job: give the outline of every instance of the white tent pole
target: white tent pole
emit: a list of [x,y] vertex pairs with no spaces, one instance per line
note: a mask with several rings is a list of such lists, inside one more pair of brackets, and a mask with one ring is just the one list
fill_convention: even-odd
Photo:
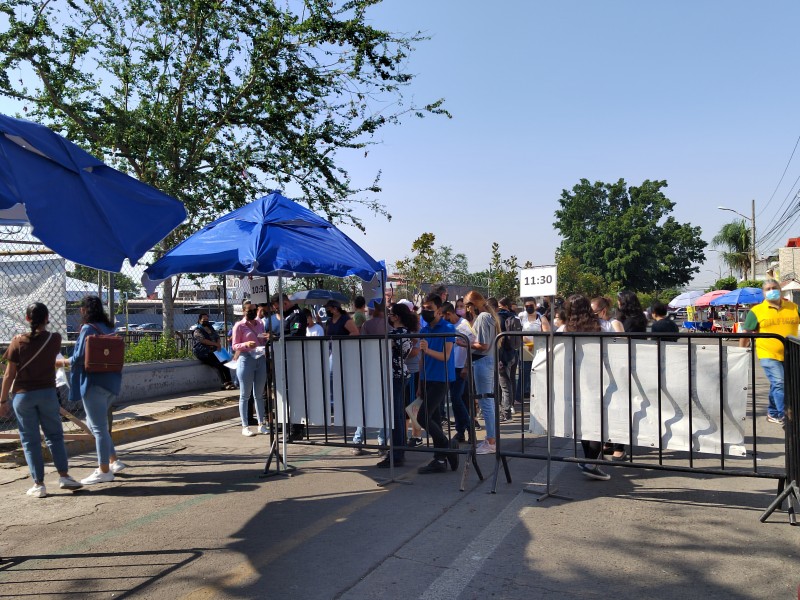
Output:
[[[288,360],[286,349],[286,333],[284,325],[284,310],[282,276],[278,275],[278,288],[280,323],[281,334],[280,335],[280,341],[283,358],[283,364],[279,366],[284,370],[284,392],[282,402],[283,406],[282,427],[282,450],[283,460],[287,461],[288,409],[289,411],[288,398],[288,375],[286,367]],[[284,467],[288,469],[288,461],[284,463]],[[276,468],[280,469],[280,459]]]

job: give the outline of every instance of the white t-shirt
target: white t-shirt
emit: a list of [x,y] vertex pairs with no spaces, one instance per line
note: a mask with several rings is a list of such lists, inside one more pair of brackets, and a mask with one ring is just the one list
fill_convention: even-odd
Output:
[[314,325],[307,327],[306,337],[320,337],[324,336],[324,328],[320,324],[316,323]]
[[[454,364],[455,368],[464,368],[466,361],[468,348],[463,347],[456,343],[453,346],[453,350]],[[475,335],[470,325],[464,318],[460,318],[458,322],[455,325],[456,331],[465,335],[468,339],[470,344],[475,341]]]

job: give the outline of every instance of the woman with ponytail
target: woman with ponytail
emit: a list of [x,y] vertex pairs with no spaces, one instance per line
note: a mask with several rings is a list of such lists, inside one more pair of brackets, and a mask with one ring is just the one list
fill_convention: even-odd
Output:
[[475,391],[484,420],[486,433],[485,439],[476,449],[477,454],[491,454],[496,452],[496,435],[494,385],[494,344],[497,333],[500,329],[500,324],[497,316],[493,308],[479,292],[473,290],[467,293],[464,300],[467,313],[473,315],[472,325],[476,338],[472,345],[472,361]]
[[[87,373],[84,368],[87,337],[94,335],[106,335],[114,332],[113,324],[105,312],[100,298],[96,296],[85,296],[79,308],[83,323],[71,359],[72,377],[70,395],[70,401],[79,401],[81,397],[87,417],[87,423],[95,437],[98,460],[98,468],[88,477],[81,480],[82,485],[90,485],[115,481],[113,476],[128,467],[118,460],[109,429],[108,412],[119,394],[121,387],[121,372]],[[75,397],[80,393],[80,398]]]
[[[47,496],[44,480],[44,466],[39,429],[41,428],[59,475],[59,488],[74,490],[83,486],[69,476],[67,455],[65,446],[55,382],[56,361],[61,345],[61,335],[46,330],[49,319],[49,311],[45,305],[37,302],[27,306],[26,320],[30,325],[31,333],[18,335],[13,338],[4,356],[7,363],[0,393],[0,418],[9,416],[12,403],[24,453],[34,484],[26,494],[40,499]],[[13,386],[13,392],[9,398]]]

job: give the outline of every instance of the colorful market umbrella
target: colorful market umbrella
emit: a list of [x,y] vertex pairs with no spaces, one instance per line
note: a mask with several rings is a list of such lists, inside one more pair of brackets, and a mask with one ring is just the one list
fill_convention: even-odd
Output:
[[710,301],[710,306],[731,306],[756,304],[762,302],[764,298],[762,288],[748,287],[743,288],[739,288],[728,293],[717,297]]
[[672,299],[668,304],[671,308],[684,308],[693,304],[694,300],[695,300],[704,294],[700,291],[689,291],[681,294]]
[[715,290],[702,295],[694,301],[693,305],[699,308],[708,307],[714,299],[730,292],[729,290]]

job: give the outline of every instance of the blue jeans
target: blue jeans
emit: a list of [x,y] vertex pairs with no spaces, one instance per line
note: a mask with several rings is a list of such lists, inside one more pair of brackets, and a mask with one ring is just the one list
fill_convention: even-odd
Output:
[[784,401],[784,362],[773,359],[760,359],[760,363],[766,376],[770,383],[769,398],[768,415],[775,418],[783,418],[785,406]]
[[455,419],[455,428],[457,433],[463,435],[469,429],[470,419],[468,407],[465,405],[464,394],[466,380],[461,377],[462,368],[456,368],[456,376],[454,381],[450,382],[450,401],[453,408],[453,412]]
[[532,361],[523,361],[521,369],[519,369],[517,383],[517,390],[516,394],[517,398],[521,398],[522,402],[530,400],[531,384],[531,377]]
[[254,404],[258,422],[263,424],[266,420],[265,411],[265,401],[264,396],[267,377],[267,362],[264,354],[257,358],[248,352],[242,352],[238,360],[236,372],[240,385],[240,398],[239,405],[242,427],[248,427],[248,402],[251,391],[253,394]]
[[[362,426],[358,426],[355,432],[352,440],[354,444],[364,444],[367,440],[366,429]],[[386,445],[386,430],[382,428],[378,430],[377,440],[380,446]]]
[[12,405],[16,416],[21,442],[30,473],[35,483],[40,484],[44,481],[44,465],[39,427],[44,431],[46,442],[54,461],[57,470],[61,473],[66,473],[68,469],[67,453],[64,442],[63,430],[59,410],[59,404],[55,387],[14,394]]
[[107,465],[110,460],[110,456],[115,456],[116,452],[109,429],[108,418],[108,411],[117,396],[100,386],[94,385],[87,388],[83,401],[87,417],[87,423],[95,438],[98,464]]
[[494,362],[491,356],[487,356],[477,361],[473,362],[473,367],[475,391],[479,398],[478,400],[485,422],[486,437],[492,439],[496,439],[495,407],[494,390]]

